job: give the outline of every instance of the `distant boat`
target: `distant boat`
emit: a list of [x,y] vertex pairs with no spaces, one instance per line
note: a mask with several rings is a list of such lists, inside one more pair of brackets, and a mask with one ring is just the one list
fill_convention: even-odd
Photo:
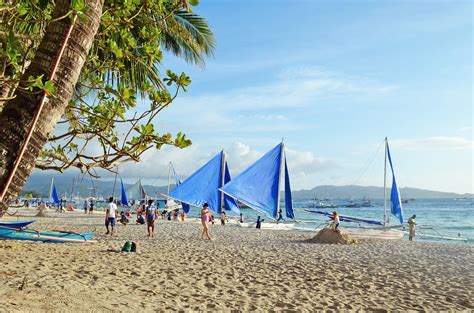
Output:
[[[401,227],[401,225],[393,226],[390,227],[387,225],[389,220],[386,211],[387,194],[386,194],[387,160],[390,166],[392,175],[392,183],[390,199],[391,207],[391,213],[398,218],[399,223],[403,225],[403,213],[400,194],[399,191],[395,176],[387,138],[384,139],[385,145],[384,180],[384,211],[383,220],[379,221],[355,217],[340,215],[341,222],[363,223],[371,225],[376,225],[369,228],[360,227],[348,228],[343,229],[350,235],[357,238],[398,239],[399,240],[403,238],[404,232],[394,230],[390,229],[396,227]],[[306,210],[309,212],[318,214],[329,215],[329,213],[327,212],[312,210]],[[348,207],[357,207],[355,206],[345,206]],[[355,202],[353,205],[357,205]]]
[[94,232],[80,233],[53,231],[42,232],[33,230],[25,229],[18,229],[7,227],[0,226],[0,239],[24,240],[45,242],[54,243],[78,243],[95,242],[91,240],[93,238]]
[[221,151],[204,165],[196,171],[169,193],[164,196],[186,204],[200,208],[207,202],[210,210],[218,214],[224,210],[233,212],[239,215],[240,211],[235,200],[223,193],[218,189],[231,180],[230,173],[225,157],[225,153]]
[[263,156],[239,175],[229,182],[224,185],[220,190],[227,195],[274,220],[278,219],[278,214],[280,210],[280,190],[284,185],[285,193],[285,206],[286,216],[291,219],[294,219],[294,214],[292,202],[290,183],[283,141]]
[[307,205],[306,207],[309,208],[326,209],[331,209],[338,208],[339,206],[332,203],[330,204],[324,203],[323,201],[319,201],[316,199],[314,199],[312,204]]

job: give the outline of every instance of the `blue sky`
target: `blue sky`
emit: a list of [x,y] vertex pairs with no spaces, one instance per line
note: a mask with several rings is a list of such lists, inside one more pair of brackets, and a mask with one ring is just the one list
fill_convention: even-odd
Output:
[[193,81],[187,94],[182,95],[156,119],[156,127],[165,132],[184,131],[193,141],[193,146],[183,150],[168,148],[148,153],[140,164],[126,164],[120,169],[125,181],[130,182],[139,177],[150,183],[158,183],[167,171],[165,164],[172,160],[181,176],[187,176],[223,148],[228,153],[231,172],[237,174],[284,138],[293,189],[311,188],[323,184],[383,185],[383,151],[380,147],[384,137],[388,136],[399,186],[458,192],[473,192],[473,76],[472,56],[473,42],[473,3],[468,1],[246,1],[202,0],[195,11],[207,18],[215,34],[217,43],[214,56],[206,60],[205,70],[195,67],[167,54],[161,68],[187,72]]

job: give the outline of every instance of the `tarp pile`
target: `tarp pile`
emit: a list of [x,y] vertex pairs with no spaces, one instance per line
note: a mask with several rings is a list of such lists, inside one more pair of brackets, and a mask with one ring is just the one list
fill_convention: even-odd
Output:
[[356,240],[352,238],[348,235],[343,233],[339,230],[333,230],[328,228],[324,228],[317,233],[317,235],[307,241],[311,243],[335,244],[349,244],[356,243]]

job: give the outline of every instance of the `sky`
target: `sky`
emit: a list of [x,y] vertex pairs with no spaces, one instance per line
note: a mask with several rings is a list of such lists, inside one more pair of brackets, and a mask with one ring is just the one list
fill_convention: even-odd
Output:
[[214,56],[207,58],[205,68],[198,68],[168,54],[160,68],[188,74],[192,81],[188,93],[180,95],[155,121],[155,125],[161,132],[183,132],[194,142],[191,147],[184,149],[168,147],[146,153],[139,164],[125,164],[119,168],[125,182],[133,183],[138,177],[148,184],[163,184],[168,171],[166,164],[172,161],[178,174],[184,179],[222,149],[227,153],[231,174],[235,176],[284,139],[293,190],[312,188],[319,185],[345,185],[350,184],[383,186],[383,140],[387,135],[399,186],[473,194],[473,5],[472,1],[331,1],[275,0],[249,1],[201,0],[195,11],[207,19],[216,37]]

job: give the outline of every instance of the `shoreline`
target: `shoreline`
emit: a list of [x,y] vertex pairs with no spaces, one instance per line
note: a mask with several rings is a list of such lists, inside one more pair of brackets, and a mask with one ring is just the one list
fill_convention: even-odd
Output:
[[[199,240],[201,228],[199,224],[157,220],[154,238],[147,238],[145,225],[117,225],[117,236],[106,236],[102,214],[87,215],[80,212],[49,213],[49,217],[36,218],[32,228],[44,230],[59,229],[75,231],[96,230],[96,244],[48,244],[23,241],[0,241],[3,265],[0,274],[5,283],[0,287],[0,307],[7,311],[69,311],[204,310],[437,310],[474,310],[474,247],[463,244],[447,244],[427,242],[389,241],[368,240],[351,245],[331,245],[306,243],[315,233],[295,231],[277,231],[216,225],[209,227],[213,241]],[[137,242],[139,253],[123,253],[119,250],[127,239]],[[26,279],[26,286],[21,290],[17,289]]]

